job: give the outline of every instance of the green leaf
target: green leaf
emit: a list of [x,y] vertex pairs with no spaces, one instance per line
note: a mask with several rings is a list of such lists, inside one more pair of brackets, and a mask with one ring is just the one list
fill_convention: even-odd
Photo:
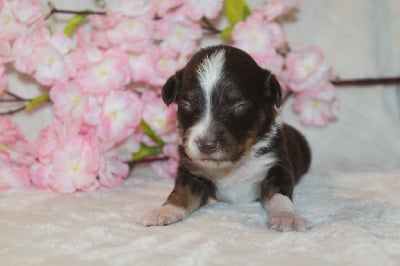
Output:
[[161,147],[155,147],[147,146],[146,144],[142,143],[141,142],[141,146],[138,152],[134,153],[132,153],[131,157],[132,161],[136,161],[144,158],[150,156],[156,155],[160,153],[161,153],[162,149]]
[[234,26],[234,24],[232,24],[226,27],[226,28],[222,30],[220,34],[221,38],[226,39],[230,38],[231,36],[232,31]]
[[152,140],[161,146],[164,146],[165,144],[165,143],[153,130],[150,126],[150,125],[146,123],[144,119],[142,119],[140,123],[142,129],[145,135],[149,137]]
[[[87,14],[76,14],[69,20],[65,28],[64,29],[64,34],[70,37],[73,35],[79,25],[84,21],[87,16]],[[89,10],[84,10],[87,11],[91,11]]]
[[225,14],[227,18],[231,25],[233,25],[237,22],[242,20],[246,20],[244,19],[251,14],[251,10],[249,6],[245,0],[225,0],[224,3],[224,8]]
[[38,96],[33,99],[25,106],[25,110],[28,111],[42,103],[45,102],[49,101],[49,94],[45,94]]

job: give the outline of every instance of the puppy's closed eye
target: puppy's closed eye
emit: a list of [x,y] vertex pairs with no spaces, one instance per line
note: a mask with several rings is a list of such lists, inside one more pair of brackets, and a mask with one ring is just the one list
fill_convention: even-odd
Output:
[[240,116],[245,114],[249,110],[250,110],[252,105],[251,102],[244,100],[240,100],[235,102],[232,108],[233,114],[235,116]]
[[178,104],[179,108],[186,112],[190,112],[193,111],[194,107],[192,103],[188,100],[183,100]]

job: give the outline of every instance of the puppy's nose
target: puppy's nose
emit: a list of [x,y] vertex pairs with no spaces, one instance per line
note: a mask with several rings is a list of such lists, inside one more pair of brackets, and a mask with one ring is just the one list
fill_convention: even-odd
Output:
[[197,142],[199,149],[202,153],[208,154],[212,153],[216,151],[218,147],[218,142],[216,139],[204,138],[200,138]]

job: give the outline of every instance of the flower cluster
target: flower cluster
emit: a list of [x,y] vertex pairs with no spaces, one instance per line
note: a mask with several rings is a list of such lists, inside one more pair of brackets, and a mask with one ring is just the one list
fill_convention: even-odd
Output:
[[[205,33],[202,23],[203,18],[216,19],[223,9],[223,0],[171,0],[123,1],[105,6],[105,13],[88,17],[85,27],[77,28],[72,38],[68,32],[55,32],[46,18],[46,9],[35,0],[0,0],[0,97],[10,89],[7,82],[6,66],[31,77],[39,84],[47,89],[53,115],[52,121],[43,128],[36,140],[28,142],[21,131],[9,117],[0,117],[0,188],[34,186],[64,193],[79,191],[92,191],[101,186],[110,187],[121,185],[129,173],[128,161],[146,156],[153,158],[168,157],[168,161],[157,161],[150,165],[158,176],[174,177],[177,169],[176,106],[165,106],[160,97],[160,89],[167,78],[183,67],[190,56],[194,53]],[[276,20],[300,4],[295,0],[271,0],[266,3],[256,7],[251,14],[234,25],[232,35],[234,45],[249,52],[261,66],[270,69],[280,80],[284,89],[295,94],[294,109],[305,124],[321,126],[336,116],[334,101],[334,89],[330,82],[331,68],[319,48],[293,48],[284,55],[279,50],[287,45],[284,30]]]
[[275,20],[287,14],[294,8],[298,8],[300,4],[298,0],[285,1],[277,0],[272,0],[256,7],[251,15],[247,17],[245,21],[239,22],[234,27],[232,34],[234,45],[245,50],[250,53],[259,65],[269,70],[277,76],[284,90],[295,94],[295,101],[292,108],[299,114],[301,120],[305,125],[324,126],[331,120],[336,119],[337,115],[337,106],[335,102],[335,90],[331,82],[332,76],[332,68],[324,56],[323,52],[317,47],[307,47],[295,46],[285,53],[281,53],[280,49],[287,47],[287,42],[284,30]]

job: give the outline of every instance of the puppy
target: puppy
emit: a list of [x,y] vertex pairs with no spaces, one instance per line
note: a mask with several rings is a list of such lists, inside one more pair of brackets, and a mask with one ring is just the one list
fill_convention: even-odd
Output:
[[267,213],[269,227],[281,231],[303,231],[309,226],[306,219],[296,214],[292,201],[292,194],[295,185],[302,175],[307,172],[311,159],[310,149],[305,139],[298,131],[279,120],[276,108],[281,104],[282,94],[279,83],[269,71],[263,69],[244,51],[228,46],[214,46],[200,50],[195,54],[184,68],[168,79],[162,90],[162,99],[166,104],[177,103],[178,107],[177,115],[180,138],[179,152],[180,160],[174,189],[168,197],[163,206],[144,215],[140,223],[145,226],[167,225],[180,221],[205,204],[210,197],[223,201],[233,203],[259,200]]

